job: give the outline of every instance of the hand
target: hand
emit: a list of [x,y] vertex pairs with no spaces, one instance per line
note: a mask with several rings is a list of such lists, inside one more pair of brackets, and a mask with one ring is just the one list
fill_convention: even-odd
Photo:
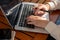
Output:
[[50,7],[49,4],[38,4],[34,6],[36,7],[32,8],[35,10],[34,14],[37,15],[42,15],[46,12],[42,11],[44,10],[48,11]]
[[45,19],[47,18],[41,18],[43,17],[37,16],[32,15],[27,18],[27,22],[28,24],[32,24],[38,27],[45,28],[45,27],[48,23],[49,21]]

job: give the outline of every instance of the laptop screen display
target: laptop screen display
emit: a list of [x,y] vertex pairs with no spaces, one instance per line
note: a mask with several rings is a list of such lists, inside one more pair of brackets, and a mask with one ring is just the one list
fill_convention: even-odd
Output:
[[6,12],[14,6],[20,2],[17,0],[0,0],[0,5],[3,9],[5,12]]

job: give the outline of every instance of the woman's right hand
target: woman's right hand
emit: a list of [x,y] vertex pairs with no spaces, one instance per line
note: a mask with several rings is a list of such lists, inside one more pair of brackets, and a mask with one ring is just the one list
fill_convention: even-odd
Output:
[[44,10],[48,11],[50,7],[49,4],[38,4],[34,6],[36,7],[32,8],[35,10],[34,14],[37,15],[42,15],[46,12],[42,11]]

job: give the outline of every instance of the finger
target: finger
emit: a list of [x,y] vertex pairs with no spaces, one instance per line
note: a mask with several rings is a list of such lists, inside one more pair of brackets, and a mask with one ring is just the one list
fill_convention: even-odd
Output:
[[34,8],[38,8],[38,5],[40,4],[36,4],[35,6],[34,4]]
[[26,22],[29,24],[33,24],[33,22]]
[[45,5],[41,5],[43,6],[39,6],[38,9],[39,10],[43,11],[48,9],[47,8]]
[[38,14],[44,14],[44,11],[38,11]]
[[33,15],[31,15],[26,18],[29,19],[35,16]]
[[40,10],[44,7],[42,5],[44,4],[38,4],[33,7],[34,13],[38,10]]
[[29,18],[27,18],[27,22],[31,22],[31,19]]
[[42,11],[37,11],[36,10],[35,15],[42,15],[46,12]]
[[34,16],[35,15],[31,15],[26,18],[30,18]]
[[43,6],[39,6],[38,9],[39,10],[43,10],[44,7]]
[[28,17],[27,16],[27,21],[33,21],[34,16],[32,15]]
[[33,10],[37,10],[38,7],[33,7]]
[[39,8],[38,7],[42,6],[42,4],[38,4],[34,5],[33,9],[35,10]]
[[43,5],[44,4],[36,3],[38,4],[34,5],[35,8]]

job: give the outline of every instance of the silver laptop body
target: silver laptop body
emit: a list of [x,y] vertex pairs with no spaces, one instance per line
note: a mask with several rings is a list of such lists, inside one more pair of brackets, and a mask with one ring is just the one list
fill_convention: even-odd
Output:
[[[32,11],[33,9],[32,9],[34,7],[34,5],[38,5],[36,3],[22,2],[22,5],[19,12],[19,16],[18,16],[18,19],[14,27],[15,30],[29,31],[28,32],[37,32],[37,33],[45,33],[48,34],[48,32],[45,29],[39,28],[38,27],[34,27],[31,25],[30,26],[32,26],[31,28],[30,27],[26,27],[26,23],[24,23],[25,22],[25,19],[27,16],[32,15],[28,13],[32,13]],[[19,9],[19,7],[18,7],[21,3],[18,4],[8,11],[8,14],[5,15],[10,15],[15,8]],[[49,20],[49,13],[48,12],[45,12],[45,14],[42,17],[44,17]],[[17,12],[16,13],[18,12],[18,10],[16,10]],[[23,22],[24,19],[24,22]],[[28,15],[26,16],[26,15]],[[21,19],[23,19],[21,20]],[[32,14],[33,15],[33,14]],[[24,27],[25,26],[25,27]]]

